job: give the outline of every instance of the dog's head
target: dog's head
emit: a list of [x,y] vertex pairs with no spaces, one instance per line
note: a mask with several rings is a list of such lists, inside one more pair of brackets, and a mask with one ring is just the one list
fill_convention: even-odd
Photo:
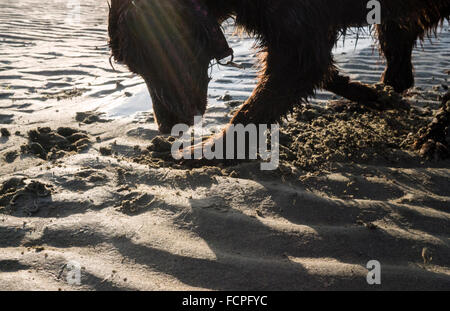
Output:
[[109,15],[109,28],[110,44],[115,60],[126,64],[130,70],[142,76],[146,80],[153,103],[155,115],[160,131],[164,133],[170,132],[173,126],[180,123],[192,125],[195,116],[204,114],[207,105],[208,69],[211,60],[215,59],[219,60],[231,56],[233,52],[228,45],[221,28],[217,21],[210,15],[202,0],[112,0]]

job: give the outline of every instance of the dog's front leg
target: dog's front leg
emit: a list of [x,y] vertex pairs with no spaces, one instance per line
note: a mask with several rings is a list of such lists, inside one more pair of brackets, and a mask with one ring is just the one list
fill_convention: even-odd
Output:
[[[332,66],[331,50],[326,35],[314,37],[303,36],[299,39],[291,38],[294,42],[279,43],[268,46],[264,59],[264,71],[254,92],[232,119],[230,123],[220,134],[216,135],[203,144],[192,148],[192,152],[207,146],[212,147],[216,146],[226,154],[225,142],[232,141],[236,138],[228,139],[230,135],[236,136],[235,131],[231,132],[229,129],[236,125],[253,126],[258,129],[278,123],[280,119],[292,110],[295,105],[306,102],[308,97],[313,95],[315,90],[321,86],[324,77]],[[254,149],[254,144],[259,145],[260,142],[247,139],[247,151]]]
[[[326,47],[326,39],[321,46],[317,39],[309,41],[305,40],[303,46],[269,47],[264,59],[264,71],[257,86],[252,95],[235,115],[228,126],[218,135],[208,142],[214,144],[220,141],[227,141],[228,136],[237,134],[228,130],[240,124],[245,127],[252,126],[257,129],[266,128],[271,128],[292,110],[295,105],[306,102],[308,97],[313,95],[316,88],[320,86],[324,76],[331,66],[332,60],[330,52]],[[255,146],[266,142],[247,140],[247,150],[255,150]],[[226,152],[226,146],[222,149]]]

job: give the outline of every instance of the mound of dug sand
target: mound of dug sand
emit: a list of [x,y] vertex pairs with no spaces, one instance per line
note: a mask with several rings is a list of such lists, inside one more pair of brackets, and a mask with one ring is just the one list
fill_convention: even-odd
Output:
[[417,152],[413,152],[414,143],[429,125],[433,116],[428,112],[413,108],[409,110],[394,109],[385,111],[370,110],[352,103],[344,107],[339,111],[308,105],[295,111],[286,127],[282,128],[281,139],[281,158],[291,162],[296,166],[312,171],[323,169],[331,169],[335,163],[355,163],[370,164],[419,163],[423,161]]
[[443,157],[449,157],[450,153],[449,149],[450,143],[450,92],[444,96],[442,107],[438,111],[430,124],[420,129],[418,133],[418,139],[416,140],[414,145],[415,149],[420,149],[420,154],[423,156],[428,156],[432,154]]
[[[446,117],[445,107],[433,113],[419,108],[383,110],[369,109],[357,104],[339,101],[338,105],[330,105],[334,108],[324,108],[314,105],[306,105],[295,110],[285,125],[281,128],[280,139],[280,159],[295,167],[308,171],[332,170],[335,165],[344,163],[355,164],[414,165],[421,165],[427,160],[439,161],[449,155],[445,153],[437,154],[428,152],[430,148],[427,144],[422,149],[417,147],[417,142],[422,140],[431,131],[442,133],[446,133],[446,138],[440,138],[442,144],[450,146],[450,135],[448,131],[436,126],[436,121]],[[200,167],[204,164],[224,167],[237,164],[233,161],[221,163],[205,162],[182,164],[173,160],[171,153],[171,147],[176,138],[170,137],[157,136],[152,141],[150,145],[145,148],[135,147],[135,154],[127,160],[154,168],[168,167],[180,169],[194,167]]]
[[75,129],[64,127],[59,128],[55,131],[47,127],[43,128],[39,128],[36,130],[32,130],[28,132],[29,143],[21,147],[22,154],[31,154],[39,157],[44,160],[55,160],[64,156],[69,153],[75,152],[79,152],[88,148],[91,143],[88,135],[84,132]]

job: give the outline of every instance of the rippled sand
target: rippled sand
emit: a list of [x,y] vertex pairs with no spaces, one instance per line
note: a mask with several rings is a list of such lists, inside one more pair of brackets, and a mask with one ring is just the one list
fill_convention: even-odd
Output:
[[[450,289],[450,161],[422,162],[419,166],[390,161],[377,164],[338,163],[334,171],[308,172],[285,163],[275,172],[261,173],[257,162],[229,168],[206,168],[194,169],[152,168],[134,161],[158,134],[151,111],[151,103],[142,80],[119,65],[110,66],[106,29],[107,2],[92,0],[81,0],[81,20],[72,20],[66,1],[19,0],[0,2],[0,128],[6,128],[12,136],[0,138],[0,290],[107,290],[111,289],[166,290],[202,289],[214,290],[391,289]],[[231,111],[252,92],[257,74],[253,39],[234,37],[228,29],[229,40],[236,53],[236,61],[244,65],[245,69],[215,68],[209,94],[210,105],[205,119],[209,128],[219,128],[228,121]],[[439,38],[414,52],[418,88],[409,92],[407,99],[426,113],[436,109],[448,83],[450,32],[446,25]],[[377,83],[384,65],[367,40],[354,49],[349,35],[345,48],[338,46],[336,57],[341,67],[356,80]],[[28,131],[44,128],[37,136],[74,140],[38,157],[27,153],[34,148],[28,140]],[[382,286],[368,286],[366,263],[376,259],[382,263]],[[80,285],[68,285],[66,278],[73,260],[82,267]],[[319,91],[313,104],[325,105],[334,95]],[[54,132],[61,127],[70,127],[77,131],[66,131]]]

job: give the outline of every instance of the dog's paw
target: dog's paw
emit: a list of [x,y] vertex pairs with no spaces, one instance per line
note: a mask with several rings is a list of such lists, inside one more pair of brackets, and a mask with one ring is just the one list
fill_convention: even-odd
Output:
[[396,93],[392,87],[382,85],[382,84],[371,85],[363,84],[359,84],[357,89],[360,95],[354,95],[358,93],[353,92],[352,96],[353,100],[346,100],[348,99],[329,101],[328,107],[332,110],[339,112],[349,111],[352,112],[363,112],[369,110],[383,111],[384,110],[410,110],[410,105],[400,94]]
[[225,160],[223,160],[219,157],[213,157],[209,155],[210,150],[214,150],[215,145],[220,137],[218,136],[213,136],[199,144],[194,145],[180,150],[178,155],[180,164],[191,167],[213,166],[217,166],[224,163]]
[[367,103],[366,104],[376,109],[380,110],[399,109],[406,110],[410,110],[410,105],[399,93],[395,92],[394,88],[390,86],[387,86],[383,84],[378,84],[374,86],[377,93],[377,100]]
[[350,101],[350,100],[343,99],[341,100],[335,100],[328,102],[327,107],[329,109],[333,111],[338,113],[347,112],[358,112],[362,113],[362,112],[366,111],[365,106],[355,102]]

